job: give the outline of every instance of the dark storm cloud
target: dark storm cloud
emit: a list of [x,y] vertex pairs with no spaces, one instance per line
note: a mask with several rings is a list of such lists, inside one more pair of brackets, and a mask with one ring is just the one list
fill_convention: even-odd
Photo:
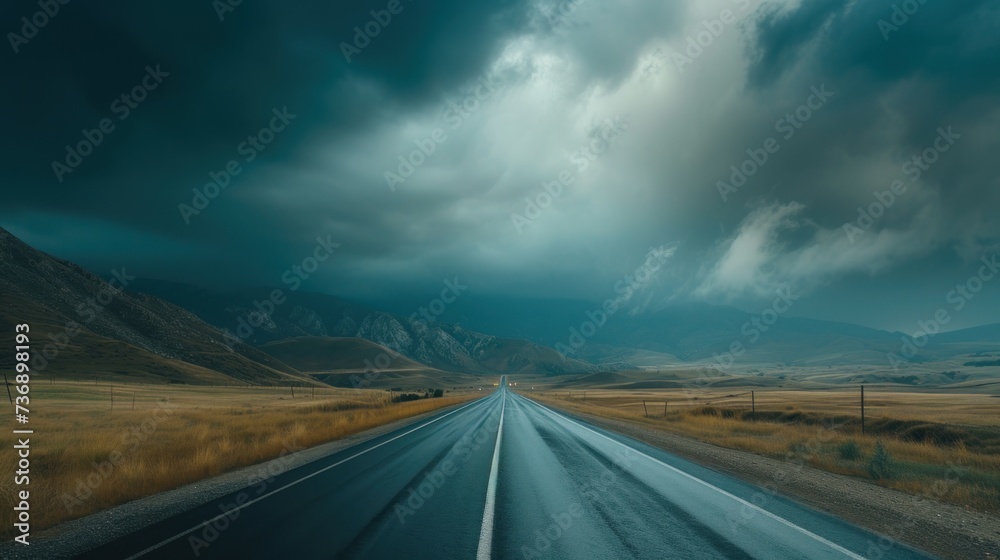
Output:
[[[1000,13],[994,3],[974,2],[959,7],[952,3],[912,0],[872,2],[803,2],[795,5],[767,4],[758,11],[747,38],[748,79],[745,97],[753,100],[763,115],[758,124],[731,132],[732,143],[754,149],[769,132],[767,125],[801,103],[812,85],[825,84],[837,93],[831,102],[813,115],[736,197],[737,202],[751,205],[751,211],[734,233],[717,242],[724,252],[697,289],[729,298],[770,290],[782,282],[844,294],[838,282],[857,282],[861,273],[873,290],[896,293],[900,308],[918,304],[941,270],[956,270],[955,261],[973,262],[995,249],[1000,233],[992,211],[1000,201],[998,175],[990,160],[1000,145],[996,136],[986,132],[1000,120],[995,60],[1000,48]],[[870,225],[859,222],[859,206],[868,210],[896,179],[907,187]],[[922,155],[937,142],[949,149],[932,155],[935,161],[917,175],[913,157]],[[840,226],[846,223],[866,227],[864,234],[850,236]],[[927,272],[913,276],[914,261]],[[953,137],[954,147],[940,141],[940,136]],[[839,306],[851,300],[846,296],[837,299]]]
[[839,2],[835,0],[817,0],[803,3],[791,9],[779,4],[764,5],[756,22],[756,41],[751,52],[754,58],[750,76],[757,86],[770,82],[806,58],[818,65],[817,72],[841,75],[854,75],[877,86],[913,77],[935,80],[939,87],[958,95],[969,96],[985,92],[994,94],[1000,76],[988,70],[994,66],[1000,39],[995,32],[1000,15],[1000,6],[988,0],[974,0],[960,4],[927,0],[892,0]]
[[[98,213],[116,221],[133,212],[148,220],[146,205],[169,205],[210,169],[229,159],[241,139],[265,124],[271,108],[287,106],[301,116],[285,137],[265,154],[266,159],[290,159],[300,143],[315,135],[348,135],[407,107],[421,104],[476,72],[501,39],[520,25],[518,3],[403,3],[404,10],[349,65],[340,50],[342,40],[352,44],[356,26],[364,27],[372,18],[370,10],[384,10],[386,2],[351,3],[241,4],[220,22],[210,2],[187,1],[149,5],[121,2],[69,3],[15,55],[9,48],[3,54],[7,84],[0,99],[11,117],[1,156],[11,182],[30,182],[34,186],[13,203],[54,203],[67,212]],[[94,129],[103,117],[116,117],[109,108],[116,98],[140,84],[148,64],[170,74],[86,160],[59,185],[49,164],[64,155],[64,146],[82,140],[81,128]],[[17,32],[19,15],[29,16],[40,8],[32,1],[5,5],[0,20]],[[143,191],[142,201],[132,200],[137,190]]]
[[754,60],[750,75],[752,80],[758,83],[772,80],[788,66],[799,60],[799,52],[803,46],[815,40],[826,24],[849,4],[839,0],[815,0],[802,3],[792,10],[786,4],[774,3],[764,4],[756,15],[756,26],[759,36],[757,43],[748,52],[749,57]]
[[[280,166],[292,171],[297,153],[310,142],[359,134],[402,112],[425,105],[480,71],[502,40],[523,24],[526,8],[518,2],[467,3],[461,2],[412,3],[402,0],[402,10],[347,63],[342,45],[355,43],[355,26],[363,28],[373,19],[372,9],[384,15],[388,2],[340,3],[244,3],[218,17],[211,2],[193,1],[146,4],[123,2],[69,3],[14,54],[10,48],[2,54],[7,84],[0,95],[9,123],[0,151],[4,188],[17,191],[3,208],[10,221],[22,221],[33,210],[43,209],[49,215],[117,223],[131,229],[185,240],[194,247],[216,243],[220,250],[252,246],[245,256],[279,260],[290,246],[313,233],[275,228],[262,235],[261,227],[286,221],[239,193],[205,211],[217,214],[189,228],[179,220],[177,205],[192,200],[191,189],[207,183],[209,171],[220,171],[236,154],[239,143],[268,123],[272,109],[285,107],[298,118],[248,167]],[[116,126],[81,164],[58,181],[51,164],[66,158],[65,147],[83,140],[82,129],[92,130],[108,117]],[[169,75],[124,119],[112,110],[112,102],[141,83],[149,65]],[[0,13],[0,22],[14,33],[20,33],[19,19],[40,10],[36,2],[7,3]],[[287,185],[278,177],[268,188],[278,193]],[[286,247],[273,247],[275,239],[285,241]],[[310,229],[322,231],[321,220]]]
[[[926,194],[943,207],[943,221],[953,224],[972,218],[996,201],[997,172],[986,162],[997,147],[996,139],[983,130],[983,124],[995,120],[1000,103],[999,76],[995,71],[996,57],[1000,49],[1000,8],[993,2],[977,1],[961,4],[916,0],[884,2],[804,2],[790,9],[774,5],[762,9],[753,38],[749,78],[758,95],[769,96],[791,84],[803,89],[807,83],[825,82],[839,92],[839,99],[821,117],[822,137],[803,135],[799,168],[781,168],[801,182],[818,176],[815,170],[835,170],[835,160],[846,156],[859,159],[862,154],[881,154],[900,163],[925,149],[935,140],[939,127],[951,127],[962,136],[961,144],[922,176]],[[830,187],[803,193],[804,198],[815,196],[832,210],[843,212],[845,200],[837,200],[844,190]],[[846,187],[852,198],[880,185],[854,180],[861,188]],[[990,236],[1000,233],[984,222]]]
[[[0,211],[0,223],[57,255],[105,268],[133,263],[140,273],[191,282],[275,284],[288,266],[308,255],[319,238],[340,242],[337,254],[304,289],[374,298],[400,291],[421,294],[457,273],[478,293],[601,300],[650,253],[670,247],[672,258],[632,300],[645,306],[693,299],[753,306],[777,286],[792,281],[807,294],[800,307],[822,317],[864,308],[848,296],[859,285],[900,297],[884,315],[896,318],[919,313],[917,298],[933,297],[957,263],[971,263],[1000,240],[994,209],[1000,202],[995,157],[998,146],[998,8],[983,0],[957,5],[941,1],[806,2],[537,0],[520,2],[402,2],[403,11],[345,60],[343,49],[389,0],[339,6],[333,3],[242,3],[219,19],[211,1],[90,4],[73,0],[27,43],[1,54],[7,86],[0,93],[9,126],[0,154],[7,203]],[[62,183],[56,180],[50,163],[107,116],[117,127]],[[186,223],[177,209],[233,158],[245,164],[226,190]],[[771,136],[782,146],[725,201],[716,186]],[[252,163],[243,162],[237,146],[285,107],[295,116]],[[158,65],[169,74],[126,119],[119,121],[109,105]],[[860,236],[849,237],[844,228],[898,179],[909,187]],[[906,175],[906,163],[929,147],[950,126],[961,138],[917,178]],[[522,230],[513,222],[565,170],[575,179]],[[438,129],[447,136],[391,189],[386,178]],[[580,155],[610,121],[628,121],[620,137],[581,166]],[[17,1],[0,8],[0,29],[19,31],[19,19],[38,10],[35,2]],[[785,138],[789,116],[811,101],[817,90],[834,92]],[[687,65],[676,64],[694,41],[704,43]],[[738,22],[715,24],[727,9]],[[894,3],[913,13],[894,16]]]

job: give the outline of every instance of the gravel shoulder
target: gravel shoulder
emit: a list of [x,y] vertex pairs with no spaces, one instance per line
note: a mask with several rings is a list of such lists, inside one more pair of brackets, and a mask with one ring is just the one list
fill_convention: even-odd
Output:
[[[750,453],[724,448],[621,419],[611,419],[575,410],[562,411],[601,427],[635,439],[739,479],[767,489],[885,536],[879,546],[890,547],[897,541],[950,560],[1000,560],[1000,517],[926,499],[879,486],[863,480],[822,471],[805,465],[792,464]],[[882,556],[876,548],[867,555],[874,559]],[[547,400],[546,405],[561,408]]]
[[29,547],[11,541],[0,543],[0,558],[7,560],[66,558],[82,553],[95,547],[226,495],[257,484],[269,478],[406,426],[414,424],[429,417],[469,404],[465,402],[401,420],[344,438],[299,451],[290,452],[281,457],[140,499],[41,531],[31,533]]

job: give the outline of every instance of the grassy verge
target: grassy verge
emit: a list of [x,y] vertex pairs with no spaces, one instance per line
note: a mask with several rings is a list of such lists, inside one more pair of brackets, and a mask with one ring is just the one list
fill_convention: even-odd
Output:
[[[113,388],[84,383],[61,382],[54,385],[35,385],[32,390],[30,493],[32,532],[140,498],[413,416],[460,403],[482,395],[471,393],[405,402],[390,402],[384,392],[341,389],[299,389],[294,399],[288,388],[218,388],[139,385]],[[13,538],[13,513],[10,506],[0,510],[0,540]],[[14,505],[13,475],[0,478],[0,502]],[[0,463],[4,473],[15,472],[15,453],[3,452]],[[10,452],[12,443],[4,436],[3,447]],[[111,391],[117,400],[111,409]]]
[[608,418],[635,422],[657,430],[690,437],[707,443],[784,460],[799,461],[825,471],[871,480],[880,485],[936,500],[990,513],[1000,513],[1000,431],[994,426],[976,426],[884,417],[870,420],[861,436],[858,418],[823,412],[805,412],[786,405],[779,410],[758,410],[754,416],[749,411],[707,406],[678,407],[663,414],[661,401],[656,412],[647,416],[642,408],[636,409],[634,397],[627,399],[610,393],[582,400],[558,395],[526,395],[541,402],[571,412],[582,412]]

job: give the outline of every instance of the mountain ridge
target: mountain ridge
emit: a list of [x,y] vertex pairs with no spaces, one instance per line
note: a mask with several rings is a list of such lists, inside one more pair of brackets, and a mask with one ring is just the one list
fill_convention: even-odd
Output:
[[[220,332],[186,310],[149,295],[125,292],[132,279],[123,268],[114,272],[115,279],[108,283],[76,264],[34,249],[0,227],[0,289],[5,301],[0,313],[0,328],[13,332],[14,324],[27,323],[34,329],[33,370],[65,375],[84,375],[79,369],[92,370],[87,373],[113,374],[130,371],[139,362],[147,369],[137,373],[179,382],[231,379],[238,382],[272,384],[309,381],[297,371],[251,346],[230,341]],[[105,364],[114,371],[96,371],[96,364]]]
[[144,278],[136,281],[130,289],[152,294],[186,308],[236,338],[240,324],[255,324],[246,341],[257,346],[284,339],[307,336],[332,337],[358,337],[376,343],[428,367],[447,371],[483,374],[546,374],[579,373],[595,370],[595,365],[579,360],[566,359],[553,349],[528,341],[485,334],[456,325],[404,316],[371,309],[333,296],[311,292],[288,292],[282,304],[273,306],[271,313],[261,317],[255,304],[270,288],[242,288],[229,291]]

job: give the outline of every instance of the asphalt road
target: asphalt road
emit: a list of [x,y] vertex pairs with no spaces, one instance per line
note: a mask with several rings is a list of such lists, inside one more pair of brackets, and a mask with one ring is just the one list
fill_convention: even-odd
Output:
[[520,558],[587,559],[671,558],[688,559],[913,559],[930,557],[897,544],[885,552],[878,537],[860,528],[622,436],[588,425],[501,388],[494,394],[321,459],[106,544],[81,557],[105,560],[120,558],[294,559],[305,558],[427,559]]

